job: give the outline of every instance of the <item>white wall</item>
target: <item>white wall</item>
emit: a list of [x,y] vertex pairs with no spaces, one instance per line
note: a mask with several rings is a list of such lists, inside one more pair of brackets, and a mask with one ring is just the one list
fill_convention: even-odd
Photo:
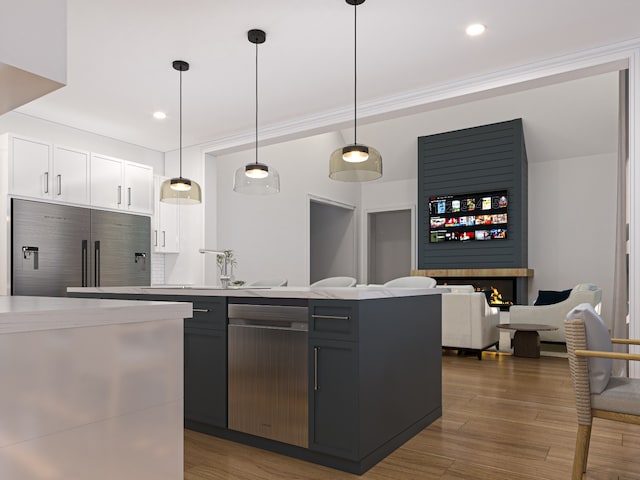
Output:
[[233,249],[238,261],[235,277],[246,281],[252,281],[260,278],[281,276],[287,278],[290,286],[309,284],[308,238],[309,226],[309,194],[356,206],[360,203],[360,184],[338,182],[328,179],[329,157],[333,150],[342,146],[344,141],[340,133],[330,133],[263,147],[259,149],[260,161],[276,168],[280,174],[281,191],[278,195],[258,196],[246,195],[233,192],[232,187],[235,170],[255,160],[255,149],[216,157],[218,175],[217,184],[218,193],[217,202],[218,228],[216,243],[207,238],[208,246],[224,249]]
[[309,282],[312,283],[325,278],[339,276],[347,276],[356,278],[358,274],[357,255],[357,223],[353,209],[320,202],[312,201],[310,205],[310,267]]
[[164,153],[82,130],[43,120],[16,112],[9,112],[0,116],[0,134],[8,132],[35,138],[43,141],[124,159],[152,166],[155,174],[164,174]]
[[579,283],[594,283],[603,289],[602,316],[607,321],[611,320],[612,310],[615,241],[617,158],[614,153],[529,164],[529,268],[536,270],[529,289],[530,304],[536,299],[538,290],[562,290],[571,288]]
[[[366,215],[370,212],[404,209],[412,209],[417,213],[417,152],[414,161],[414,178],[387,182],[378,182],[366,183],[362,185],[361,207],[363,212],[360,230],[360,260],[362,281],[368,281],[368,253],[367,236],[368,228]],[[411,253],[412,268],[415,268],[417,259],[416,254],[418,229],[413,224],[414,242]]]
[[[204,155],[198,147],[183,148],[182,159],[182,176],[198,182],[202,188],[203,200],[202,204],[188,205],[179,205],[179,234],[180,254],[165,254],[165,281],[169,284],[204,284],[204,256],[197,251],[205,246],[205,207],[207,203],[207,188],[205,181]],[[179,155],[177,150],[165,153],[165,175],[170,177],[179,176]],[[211,192],[215,196],[215,191]]]

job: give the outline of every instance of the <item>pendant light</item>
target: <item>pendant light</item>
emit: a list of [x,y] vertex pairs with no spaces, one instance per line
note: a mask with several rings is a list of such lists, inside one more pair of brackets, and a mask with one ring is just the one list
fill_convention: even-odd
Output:
[[258,161],[258,45],[264,43],[266,39],[266,34],[263,30],[253,29],[247,33],[248,40],[255,45],[255,150],[255,162],[246,165],[238,169],[235,173],[233,190],[240,193],[259,195],[274,194],[280,192],[280,182],[278,172],[272,167]]
[[161,186],[160,193],[160,201],[168,203],[193,204],[201,203],[201,189],[198,183],[182,176],[182,72],[189,70],[189,64],[181,60],[175,60],[172,64],[174,69],[180,72],[179,121],[179,177],[172,178],[164,181]]
[[357,6],[362,4],[366,0],[346,0],[346,3],[354,6],[354,142],[336,150],[332,154],[330,158],[330,170],[329,177],[334,180],[352,182],[358,182],[375,180],[382,176],[382,159],[379,151],[372,147],[357,143]]

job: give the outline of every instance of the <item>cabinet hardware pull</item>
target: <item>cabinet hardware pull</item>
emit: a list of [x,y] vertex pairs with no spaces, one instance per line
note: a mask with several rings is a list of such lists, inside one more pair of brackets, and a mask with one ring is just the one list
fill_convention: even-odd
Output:
[[57,195],[61,195],[61,175],[59,175],[61,174],[57,175],[58,185],[58,191]]
[[154,246],[158,247],[158,230],[154,230]]
[[100,251],[100,241],[95,241],[94,246],[94,287],[100,287],[100,276],[101,278],[100,271],[101,264]]
[[162,247],[166,247],[166,231],[162,231],[162,237],[163,239],[162,243]]
[[44,172],[44,193],[49,193],[49,186],[48,188],[49,180],[49,172]]
[[208,313],[212,310],[208,309],[194,308],[191,310],[195,313]]
[[132,203],[132,191],[131,187],[128,187],[128,206],[130,207]]
[[314,347],[314,391],[316,391],[319,389],[318,386],[318,352],[319,348],[318,347]]
[[118,188],[118,199],[117,204],[120,205],[122,204],[122,186],[119,185]]
[[324,315],[320,315],[312,314],[312,318],[315,319],[324,319],[339,320],[343,320],[347,321],[351,319],[351,317],[349,316],[342,316]]

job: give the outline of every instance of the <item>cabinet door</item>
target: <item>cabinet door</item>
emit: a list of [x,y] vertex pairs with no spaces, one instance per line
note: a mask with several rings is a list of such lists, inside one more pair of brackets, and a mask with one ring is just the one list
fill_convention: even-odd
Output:
[[160,202],[160,189],[162,182],[169,177],[154,176],[154,225],[152,235],[152,243],[155,252],[164,253],[179,253],[179,206],[175,204]]
[[11,176],[10,189],[12,194],[36,198],[51,198],[51,188],[52,182],[50,168],[51,145],[42,142],[16,137],[10,137],[11,165]]
[[315,451],[326,453],[339,457],[355,460],[359,460],[358,427],[358,393],[357,344],[352,342],[325,340],[310,338],[309,361],[310,368],[309,377],[309,392],[313,393],[309,398],[309,424],[310,439],[309,448]]
[[153,171],[152,167],[129,162],[125,162],[124,168],[125,188],[125,207],[129,210],[144,213],[151,213],[153,202]]
[[226,331],[186,327],[184,331],[184,408],[185,420],[190,420],[210,425],[227,428],[227,362]]
[[53,170],[52,183],[53,199],[61,201],[85,205],[89,204],[89,153],[59,146],[54,146],[53,159]]
[[123,177],[123,160],[100,155],[91,154],[91,179],[90,183],[91,191],[91,205],[94,206],[115,209],[123,208],[124,204]]

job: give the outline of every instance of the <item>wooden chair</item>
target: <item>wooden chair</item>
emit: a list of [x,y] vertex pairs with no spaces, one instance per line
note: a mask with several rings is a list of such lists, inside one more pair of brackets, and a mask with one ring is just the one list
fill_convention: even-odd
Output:
[[640,345],[640,340],[610,339],[607,327],[591,305],[585,303],[574,308],[567,316],[565,327],[567,349],[574,388],[578,421],[578,428],[572,475],[572,480],[582,480],[586,471],[592,424],[592,418],[598,418],[640,425],[640,379],[632,379],[624,377],[611,377],[611,368],[613,359],[631,360],[640,360],[640,354],[617,353],[612,351],[612,343],[632,345]]

